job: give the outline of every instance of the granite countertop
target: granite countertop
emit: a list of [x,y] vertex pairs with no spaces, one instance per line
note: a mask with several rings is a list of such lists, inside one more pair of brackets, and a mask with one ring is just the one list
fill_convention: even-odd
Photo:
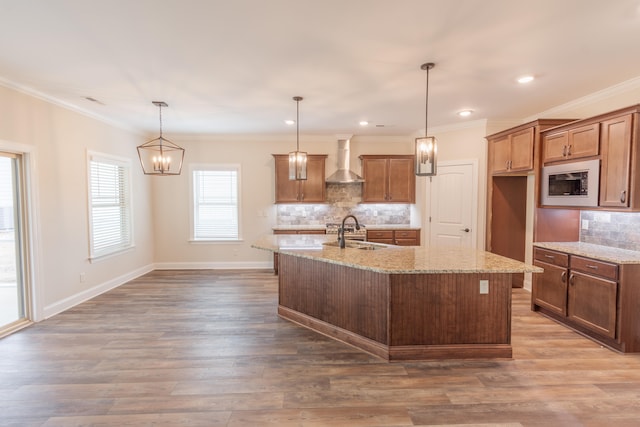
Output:
[[640,264],[640,251],[634,251],[599,245],[581,242],[534,242],[533,246],[564,252],[575,255],[583,256],[599,260],[611,262],[619,264]]
[[374,224],[370,225],[366,225],[366,229],[369,230],[419,230],[420,228],[421,227],[417,227],[411,226],[407,224]]
[[366,250],[350,248],[342,249],[322,244],[326,242],[335,241],[336,237],[332,235],[266,235],[253,244],[251,247],[279,253],[284,253],[325,262],[389,274],[427,274],[450,273],[505,273],[542,272],[542,268],[487,252],[474,249],[447,247],[433,248],[400,246],[376,244],[377,250]]
[[314,225],[279,225],[272,227],[272,230],[284,230],[282,231],[291,230],[326,230],[326,225],[324,224],[318,224]]

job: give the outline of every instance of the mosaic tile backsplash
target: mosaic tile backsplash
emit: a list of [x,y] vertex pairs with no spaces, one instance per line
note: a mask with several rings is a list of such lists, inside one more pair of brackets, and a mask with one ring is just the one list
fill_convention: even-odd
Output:
[[410,225],[410,204],[360,204],[362,197],[362,185],[355,183],[351,184],[327,184],[326,191],[327,204],[280,204],[276,206],[276,222],[278,226],[301,225],[322,225],[341,222],[344,217],[349,214],[354,214],[363,225],[380,225],[384,224],[405,225]]
[[[581,220],[580,241],[587,243],[632,250],[640,251],[640,213],[627,213],[613,212],[591,211],[581,211]],[[583,225],[588,225],[586,230]]]

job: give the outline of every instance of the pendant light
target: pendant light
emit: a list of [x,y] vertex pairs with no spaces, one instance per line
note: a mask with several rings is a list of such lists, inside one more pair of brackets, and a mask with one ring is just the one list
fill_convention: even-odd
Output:
[[162,107],[168,107],[168,104],[162,101],[152,101],[153,104],[159,107],[159,113],[160,133],[159,137],[137,147],[139,157],[144,173],[148,175],[179,175],[181,172],[185,150],[162,136]]
[[296,151],[290,152],[289,155],[289,180],[307,180],[307,153],[299,151],[299,102],[304,99],[299,96],[294,96],[293,99],[296,103],[296,107],[297,111],[296,116]]
[[415,174],[421,176],[432,176],[436,175],[437,142],[435,137],[431,136],[428,136],[428,107],[429,71],[436,65],[430,62],[421,65],[421,69],[426,71],[425,123],[425,137],[415,138]]

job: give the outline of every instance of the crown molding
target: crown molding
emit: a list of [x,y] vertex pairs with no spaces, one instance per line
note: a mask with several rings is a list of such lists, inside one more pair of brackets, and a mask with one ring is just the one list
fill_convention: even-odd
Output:
[[532,116],[528,117],[524,122],[536,120],[542,117],[558,117],[568,112],[584,107],[590,106],[619,95],[636,90],[640,90],[640,76],[639,76],[598,91],[577,99],[568,102],[544,111]]
[[59,99],[43,93],[32,88],[12,81],[0,76],[0,86],[7,88],[51,104],[85,116],[96,120],[108,125],[137,134],[142,134],[137,130],[123,123],[106,117],[85,109],[74,104]]

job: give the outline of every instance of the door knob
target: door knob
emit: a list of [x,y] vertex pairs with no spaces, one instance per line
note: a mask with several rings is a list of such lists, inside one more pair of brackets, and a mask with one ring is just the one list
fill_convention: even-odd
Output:
[[465,229],[461,229],[461,231],[468,232],[466,233],[470,232],[470,229],[469,228],[463,228]]

